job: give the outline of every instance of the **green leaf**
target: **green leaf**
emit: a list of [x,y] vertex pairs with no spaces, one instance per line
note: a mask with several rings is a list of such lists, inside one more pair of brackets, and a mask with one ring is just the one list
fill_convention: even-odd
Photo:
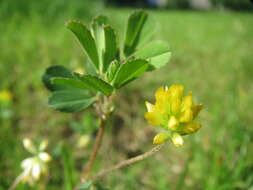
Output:
[[80,81],[81,81],[86,85],[89,90],[92,90],[99,91],[108,96],[112,94],[113,90],[114,90],[112,86],[104,81],[94,76],[88,75],[84,75],[86,76],[78,76]]
[[157,24],[153,18],[152,17],[148,17],[147,20],[144,25],[141,32],[138,45],[137,44],[137,48],[144,45],[152,40],[153,36],[154,38],[155,31],[157,31]]
[[92,182],[91,181],[87,181],[89,182],[86,182],[78,186],[77,189],[81,189],[80,190],[84,189],[88,189],[92,186]]
[[67,28],[71,30],[77,38],[81,44],[84,49],[86,53],[97,69],[99,68],[99,60],[98,53],[95,41],[92,36],[91,33],[88,28],[84,25],[78,22],[74,21],[71,21],[66,24]]
[[131,60],[121,65],[120,66],[115,76],[113,83],[116,88],[119,88],[124,85],[133,80],[139,76],[147,70],[148,66],[148,62],[145,60],[139,59],[135,59],[137,60]]
[[51,79],[56,77],[69,78],[73,78],[71,71],[70,71],[64,67],[59,65],[56,65],[48,67],[42,77],[42,80],[45,86],[51,91],[60,90],[65,88],[61,85],[57,85],[52,83]]
[[130,15],[128,22],[126,34],[124,48],[124,52],[126,56],[128,56],[132,54],[135,50],[139,42],[141,33],[143,29],[144,25],[147,20],[148,16],[144,11],[137,11]]
[[106,72],[108,68],[108,67],[112,61],[116,58],[117,52],[117,47],[116,36],[114,31],[111,26],[106,25],[108,26],[104,26],[105,44],[105,51],[103,57],[103,71]]
[[168,63],[171,56],[171,52],[169,51],[169,47],[166,43],[158,41],[157,42],[153,42],[146,45],[142,47],[138,50],[136,52],[134,55],[136,58],[145,59],[149,61],[150,66],[149,70],[157,69],[163,66]]
[[77,112],[82,110],[86,108],[93,103],[96,99],[95,97],[92,97],[85,92],[84,91],[76,90],[63,90],[61,91],[55,91],[49,99],[49,105],[55,109],[56,109],[63,112]]
[[53,84],[58,85],[65,86],[67,88],[71,88],[83,90],[90,90],[89,84],[88,86],[87,84],[83,82],[78,79],[64,78],[53,78],[52,81]]
[[98,52],[99,59],[100,65],[101,68],[103,64],[103,52],[105,48],[105,43],[104,26],[106,24],[108,24],[108,20],[107,17],[101,15],[99,16],[94,18],[92,22],[92,33],[94,37],[96,44]]
[[116,56],[117,52],[116,36],[113,29],[108,25],[108,21],[107,17],[103,16],[99,16],[95,18],[92,23],[92,29],[93,35],[95,39],[98,50],[100,65],[102,71],[105,72],[107,69],[112,60],[114,60]]
[[112,64],[110,64],[106,74],[107,78],[108,81],[110,82],[114,79],[115,75],[116,74],[118,69],[120,66],[120,64],[118,60],[115,60],[110,63]]

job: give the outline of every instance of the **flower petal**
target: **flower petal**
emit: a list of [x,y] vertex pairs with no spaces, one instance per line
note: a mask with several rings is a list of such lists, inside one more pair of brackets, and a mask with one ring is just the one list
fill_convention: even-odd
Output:
[[203,109],[203,105],[199,104],[200,105],[196,105],[192,107],[193,116],[193,120],[194,119],[198,116],[199,112]]
[[39,157],[42,161],[47,162],[51,161],[51,157],[48,153],[44,152],[40,152],[42,153],[39,153],[38,157],[39,155]]
[[163,99],[164,95],[165,97],[166,92],[164,88],[165,87],[161,87],[156,90],[155,95],[156,101],[158,101],[162,99]]
[[34,145],[31,140],[32,139],[26,138],[24,139],[23,140],[23,144],[25,149],[31,153],[32,153],[32,154],[36,152],[36,149]]
[[150,125],[154,125],[157,126],[161,124],[162,122],[162,118],[160,114],[156,112],[146,112],[144,116],[149,123]]
[[32,166],[33,162],[33,158],[28,158],[24,160],[21,162],[21,166],[24,170],[25,169]]
[[48,144],[48,140],[44,140],[40,143],[39,150],[41,151],[45,150],[47,148]]
[[145,101],[145,104],[147,108],[148,113],[149,112],[153,112],[154,110],[154,105],[150,103],[147,101]]
[[165,143],[168,139],[169,138],[169,134],[165,133],[160,133],[156,135],[153,140],[153,144],[157,144],[156,145]]
[[184,111],[191,108],[193,105],[192,93],[187,94],[189,95],[183,97],[182,104],[182,111]]
[[175,116],[171,116],[168,122],[168,128],[172,130],[176,130],[179,124],[179,122],[176,118]]
[[168,106],[168,94],[164,88],[163,87],[159,87],[161,88],[158,88],[155,94],[156,100],[155,106],[156,110],[163,114],[166,113]]
[[193,113],[191,109],[188,109],[184,111],[181,115],[179,121],[182,122],[188,122],[192,121],[193,117]]
[[201,128],[201,124],[197,122],[191,121],[193,122],[188,123],[182,127],[182,130],[183,134],[188,134],[193,133],[197,131]]
[[172,115],[176,115],[180,112],[181,106],[181,99],[177,98],[175,98],[171,100],[170,105],[170,110]]
[[170,94],[171,99],[181,99],[182,97],[184,88],[183,85],[172,85],[168,90],[169,96]]
[[171,139],[174,145],[178,147],[183,145],[184,142],[182,136],[177,133],[175,133],[173,134]]
[[40,176],[41,172],[41,169],[39,163],[38,163],[34,164],[34,165],[32,169],[32,177],[36,180],[38,180]]

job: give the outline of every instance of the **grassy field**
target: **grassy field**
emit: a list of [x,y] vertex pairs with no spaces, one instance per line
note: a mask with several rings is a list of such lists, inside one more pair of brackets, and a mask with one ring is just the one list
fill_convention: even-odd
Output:
[[[185,138],[185,147],[177,148],[169,144],[153,158],[107,176],[103,181],[110,189],[125,190],[135,189],[142,190],[186,190],[253,190],[253,142],[253,121],[252,114],[253,100],[252,96],[253,92],[253,35],[252,14],[235,12],[153,11],[149,10],[150,15],[157,23],[157,38],[169,42],[173,54],[170,64],[163,68],[152,73],[148,73],[122,90],[117,98],[117,110],[107,129],[106,134],[95,170],[112,164],[120,160],[148,150],[151,146],[154,129],[146,123],[143,117],[145,111],[144,100],[153,101],[153,94],[156,88],[166,84],[184,84],[187,91],[192,91],[198,102],[202,102],[205,108],[200,117],[203,127],[197,134]],[[11,104],[1,110],[0,125],[0,190],[5,190],[21,171],[20,162],[29,155],[22,147],[22,139],[26,137],[37,139],[48,138],[50,142],[49,151],[53,156],[54,160],[50,164],[50,176],[47,187],[39,186],[30,187],[25,185],[18,186],[17,190],[40,189],[54,190],[59,189],[70,190],[72,186],[78,179],[78,173],[87,159],[93,140],[84,148],[77,148],[79,136],[92,130],[90,126],[95,126],[94,116],[87,111],[81,114],[71,115],[57,112],[49,108],[47,104],[48,93],[41,82],[41,76],[47,66],[55,64],[61,64],[73,69],[80,67],[85,62],[86,58],[78,44],[72,35],[64,26],[64,22],[73,18],[65,14],[49,21],[37,14],[28,17],[14,15],[5,19],[0,24],[0,69],[1,89],[9,89],[13,95],[13,100]],[[117,32],[122,36],[122,29],[126,24],[127,15],[133,10],[127,9],[100,9],[92,14],[104,14],[109,16],[113,25],[119,28]],[[76,17],[84,22],[88,21],[92,15],[81,15]]]

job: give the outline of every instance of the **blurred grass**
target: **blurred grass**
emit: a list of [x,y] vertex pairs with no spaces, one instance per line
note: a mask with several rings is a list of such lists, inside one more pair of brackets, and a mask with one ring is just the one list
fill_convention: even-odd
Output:
[[[170,144],[153,158],[107,176],[104,180],[111,189],[123,190],[128,189],[192,190],[236,190],[253,189],[253,153],[252,144],[253,130],[252,126],[253,60],[252,52],[253,46],[253,35],[252,14],[233,12],[155,11],[149,10],[150,14],[157,23],[157,38],[169,42],[173,53],[171,62],[164,68],[144,76],[121,91],[117,99],[117,111],[109,126],[97,164],[95,169],[113,164],[117,161],[144,151],[150,148],[154,131],[153,127],[148,127],[142,115],[145,111],[144,100],[152,100],[155,89],[164,84],[168,85],[176,83],[185,85],[187,91],[192,91],[197,100],[205,105],[205,109],[201,115],[200,119],[204,127],[195,135],[185,138],[185,146],[181,148],[175,148]],[[54,157],[54,161],[50,164],[51,174],[48,185],[45,189],[69,189],[78,179],[78,173],[86,160],[93,141],[85,148],[77,149],[77,130],[80,134],[80,125],[88,128],[89,123],[82,121],[90,119],[92,124],[93,117],[85,112],[86,118],[79,114],[72,115],[56,112],[47,106],[48,93],[44,88],[41,81],[41,76],[47,66],[54,64],[61,64],[73,69],[83,65],[87,59],[75,39],[64,26],[64,22],[69,19],[76,18],[86,22],[93,16],[99,13],[109,15],[114,26],[121,28],[117,31],[122,37],[122,29],[126,24],[127,15],[133,10],[127,9],[102,9],[100,13],[97,9],[89,15],[85,14],[76,15],[64,13],[60,16],[48,20],[36,12],[28,16],[16,14],[3,20],[0,25],[0,69],[1,89],[8,88],[14,95],[13,103],[7,107],[13,113],[8,118],[0,117],[0,190],[7,188],[15,177],[21,172],[20,167],[21,160],[28,156],[21,144],[22,137],[30,137],[36,139],[48,138],[50,142],[50,151]],[[20,185],[17,190],[32,189],[44,189],[38,186],[31,189],[25,185]],[[75,118],[76,122],[70,121]]]

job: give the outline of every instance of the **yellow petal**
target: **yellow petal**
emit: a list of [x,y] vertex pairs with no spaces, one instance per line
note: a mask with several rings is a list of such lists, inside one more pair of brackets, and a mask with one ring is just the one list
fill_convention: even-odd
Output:
[[164,97],[166,93],[165,89],[163,88],[165,87],[161,87],[157,89],[155,93],[156,102],[157,101],[158,101]]
[[153,140],[153,144],[157,144],[156,145],[165,143],[168,139],[169,137],[170,136],[166,133],[160,133],[156,135]]
[[146,112],[144,116],[151,126],[152,125],[156,125],[156,126],[160,125],[162,121],[161,116],[159,113],[155,112]]
[[172,85],[168,90],[169,96],[170,94],[171,99],[181,99],[183,94],[184,87],[181,85]]
[[193,122],[195,121],[188,123],[187,124],[183,126],[182,131],[184,134],[188,134],[196,132],[197,130],[201,128],[201,124],[197,122]]
[[171,116],[168,122],[168,128],[172,130],[176,130],[179,124],[179,123],[175,116]]
[[180,116],[180,117],[179,121],[182,122],[188,122],[192,121],[193,117],[193,113],[191,109],[188,109],[184,111]]
[[171,103],[170,108],[171,114],[176,115],[180,112],[181,104],[181,100],[178,98],[174,98],[176,99],[171,100]]
[[165,114],[168,102],[168,97],[166,92],[164,88],[163,87],[159,87],[161,88],[158,88],[155,94],[156,100],[155,106],[157,110],[158,111],[163,114],[164,112]]
[[184,142],[182,136],[177,133],[175,133],[173,134],[171,139],[174,145],[178,147],[183,145]]
[[187,94],[189,95],[183,97],[182,104],[182,111],[184,111],[191,108],[193,105],[192,93]]
[[193,119],[196,118],[199,113],[203,108],[203,105],[202,105],[198,104],[200,105],[196,105],[192,107],[193,117]]
[[148,113],[149,112],[153,112],[154,110],[154,105],[150,103],[147,101],[146,100],[145,104],[147,108]]

